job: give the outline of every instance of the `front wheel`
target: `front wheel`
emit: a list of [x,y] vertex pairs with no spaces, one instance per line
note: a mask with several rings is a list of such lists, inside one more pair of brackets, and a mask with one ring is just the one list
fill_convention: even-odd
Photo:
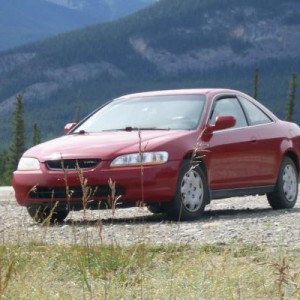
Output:
[[147,205],[147,207],[148,211],[154,214],[164,213],[164,208],[162,204],[160,203],[154,203]]
[[198,166],[192,167],[191,166],[189,161],[184,161],[183,165],[180,172],[177,184],[176,194],[172,202],[168,206],[166,211],[167,215],[173,219],[178,221],[191,220],[199,218],[203,212],[206,205],[209,201],[209,196],[206,176],[204,172],[202,167]]
[[49,206],[43,205],[32,205],[34,206],[29,206],[28,205],[27,210],[32,219],[38,223],[45,223],[49,222],[50,224],[59,223],[63,222],[65,218],[66,218],[69,212],[67,209],[61,209],[59,210],[54,207],[54,208]]
[[281,165],[277,181],[275,188],[273,192],[267,194],[267,198],[270,205],[273,209],[286,209],[293,208],[297,200],[298,192],[298,173],[295,165],[293,161],[289,157],[285,157]]

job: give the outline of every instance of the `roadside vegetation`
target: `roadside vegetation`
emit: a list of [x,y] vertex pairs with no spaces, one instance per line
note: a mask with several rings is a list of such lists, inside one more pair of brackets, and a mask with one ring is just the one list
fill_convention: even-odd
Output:
[[88,245],[88,240],[86,245],[49,245],[41,243],[34,243],[18,245],[0,245],[0,296],[4,299],[283,299],[300,299],[300,261],[299,250],[287,252],[283,249],[268,249],[250,245],[223,245],[219,244],[195,246],[185,245],[164,245],[158,246],[143,244],[139,244],[129,247],[121,247],[117,245],[103,245],[98,246]]

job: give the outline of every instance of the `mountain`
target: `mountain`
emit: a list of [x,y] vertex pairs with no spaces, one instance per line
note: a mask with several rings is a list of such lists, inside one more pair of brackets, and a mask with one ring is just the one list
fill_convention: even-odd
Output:
[[40,0],[53,3],[72,9],[83,12],[87,14],[95,17],[102,20],[114,20],[129,14],[152,4],[158,0],[112,0]]
[[[6,50],[24,44],[75,29],[81,28],[89,25],[113,20],[127,15],[155,2],[155,0],[132,0],[128,2],[118,0],[107,1],[103,0],[28,0],[1,0],[0,15],[0,51]],[[130,5],[125,5],[126,2]]]
[[[300,73],[300,2],[296,0],[273,0],[272,5],[260,0],[229,0],[225,2],[221,0],[161,0],[153,5],[125,18],[112,22],[92,26],[28,45],[0,54],[0,119],[2,148],[7,147],[11,134],[11,123],[13,106],[16,96],[21,93],[25,99],[26,120],[29,144],[33,124],[36,123],[41,129],[43,138],[48,139],[63,133],[64,123],[75,121],[79,113],[81,117],[106,101],[121,94],[146,90],[173,88],[204,87],[225,87],[239,89],[252,95],[254,69],[259,68],[259,82],[258,97],[261,102],[269,107],[280,117],[284,117],[290,77],[293,72]],[[296,103],[295,120],[300,124],[300,103]]]

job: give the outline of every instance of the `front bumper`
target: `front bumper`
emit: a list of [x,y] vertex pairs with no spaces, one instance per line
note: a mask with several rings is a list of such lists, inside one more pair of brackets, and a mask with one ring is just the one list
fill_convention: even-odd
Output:
[[137,202],[141,201],[146,203],[153,202],[161,202],[170,201],[175,195],[177,179],[180,166],[180,161],[170,161],[164,164],[139,167],[129,167],[111,168],[108,162],[102,161],[95,169],[66,171],[60,170],[56,170],[52,171],[46,168],[45,164],[41,164],[41,170],[35,171],[16,171],[13,173],[12,184],[14,188],[17,202],[21,205],[25,206],[42,203],[61,202],[67,201],[72,202],[95,200],[107,200],[109,196],[112,196],[112,191],[108,184],[109,180],[115,183],[115,196],[120,196],[121,201]]

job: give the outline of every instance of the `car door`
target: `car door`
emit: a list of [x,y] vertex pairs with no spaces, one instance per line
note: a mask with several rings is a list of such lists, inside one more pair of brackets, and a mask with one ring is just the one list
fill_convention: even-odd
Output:
[[284,139],[284,135],[278,126],[277,122],[274,121],[270,115],[254,103],[248,99],[242,96],[239,96],[240,103],[242,105],[248,121],[250,130],[255,133],[259,142],[256,146],[258,151],[260,151],[261,155],[261,163],[259,171],[260,173],[259,183],[262,185],[270,185],[275,184],[280,166],[282,158],[282,152],[281,147]]
[[216,99],[212,108],[210,115],[210,123],[214,124],[216,117],[220,115],[231,115],[235,117],[236,123],[234,127],[213,132],[212,136],[208,142],[210,151],[206,153],[206,160],[209,184],[212,190],[240,188],[256,186],[262,184],[261,180],[263,176],[263,172],[260,168],[262,161],[262,157],[263,153],[257,131],[253,127],[249,125],[245,112],[239,100],[236,96],[227,96]]

